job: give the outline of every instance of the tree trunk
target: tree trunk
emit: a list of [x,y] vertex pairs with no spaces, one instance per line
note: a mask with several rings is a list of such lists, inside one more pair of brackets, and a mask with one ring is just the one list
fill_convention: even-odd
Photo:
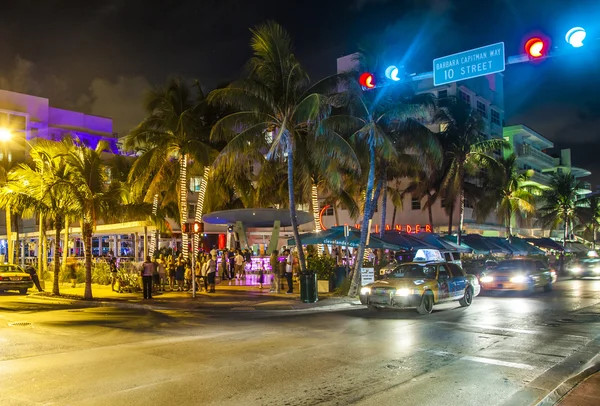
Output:
[[511,220],[511,214],[509,209],[507,209],[506,217],[507,215],[506,224],[506,233],[509,244],[512,243],[512,239]]
[[461,243],[464,224],[465,195],[464,192],[464,168],[463,164],[459,164],[458,175],[459,173],[459,200],[460,198],[459,205],[459,225],[457,235],[457,244],[460,245]]
[[44,217],[43,231],[41,244],[42,266],[43,271],[46,271],[48,267],[48,240],[46,227],[47,225],[46,220]]
[[339,221],[339,215],[338,211],[337,202],[335,202],[333,206],[334,211],[334,215],[335,221],[336,226],[340,226]]
[[391,227],[393,231],[395,228],[395,222],[397,211],[397,207],[394,203],[393,213],[391,223]]
[[288,131],[287,138],[287,150],[288,182],[289,206],[292,228],[297,249],[298,249],[298,255],[301,271],[302,272],[306,272],[306,262],[298,228],[298,224],[296,212],[294,191],[293,170],[293,156],[294,148],[292,135]]
[[[149,253],[150,257],[154,257],[154,252],[158,247],[158,241],[157,232],[156,230],[152,232]],[[153,197],[152,215],[154,219],[155,218],[157,214],[158,208],[158,203],[159,197],[156,193]]]
[[596,237],[595,224],[593,221],[592,226],[592,249],[595,250],[596,248]]
[[69,217],[65,215],[64,224],[64,229],[65,231],[63,243],[62,262],[63,273],[64,272],[66,272],[66,267],[69,250]]
[[567,241],[568,231],[568,220],[566,216],[565,215],[564,221],[563,240],[563,246],[566,250],[567,244],[566,246]]
[[[195,216],[195,221],[202,222],[202,218],[204,210],[204,205],[210,172],[210,167],[206,166],[204,169],[204,172],[199,193],[198,194]],[[200,234],[194,234],[193,239],[193,256],[197,257],[200,243]]]
[[[187,211],[187,154],[182,154],[179,160],[180,172],[180,200],[179,198],[180,222],[181,228],[183,231],[183,225],[187,222],[188,218]],[[188,242],[188,237],[187,233],[182,233],[182,252],[184,260],[187,260],[189,251]]]
[[357,294],[360,286],[361,274],[361,270],[364,254],[368,230],[370,206],[372,202],[372,197],[375,179],[375,146],[369,146],[370,157],[369,170],[364,208],[363,220],[361,226],[360,241],[356,258],[356,261],[354,265],[354,270],[350,287],[348,294],[349,297],[355,297]]
[[39,225],[38,248],[37,252],[38,258],[38,273],[40,278],[43,279],[44,277],[43,253],[43,249],[45,230],[45,226],[44,217],[41,213],[39,216]]
[[15,235],[15,255],[14,264],[19,264],[20,258],[20,248],[21,250],[20,243],[19,229],[18,220],[18,216],[15,212],[15,214],[13,214],[14,223]]
[[448,235],[452,235],[453,223],[453,219],[454,205],[452,204],[450,209],[448,213],[449,222],[448,225]]
[[429,191],[427,197],[428,211],[429,223],[433,230],[433,222],[432,207],[431,196]]
[[55,230],[55,247],[53,255],[54,267],[53,294],[58,295],[60,294],[59,288],[60,270],[61,269],[60,264],[60,254],[58,248],[60,240],[60,235],[62,228],[62,220],[58,215],[54,222]]
[[[318,188],[316,183],[311,184],[311,204],[313,213],[313,217],[315,225],[314,231],[319,233],[322,229],[320,222],[320,210],[318,196]],[[317,246],[319,255],[322,255],[324,251],[324,244],[318,244]]]
[[14,249],[12,237],[12,215],[11,208],[10,204],[6,204],[6,222],[7,244],[7,248],[6,263],[13,264],[13,260],[14,256],[13,251]]
[[93,299],[92,290],[92,246],[93,226],[90,222],[84,221],[86,222],[82,222],[82,235],[84,242],[85,270],[85,287],[84,298],[89,300]]
[[[386,217],[387,207],[387,169],[384,169],[383,178],[383,184],[384,182],[383,188],[382,207],[380,232],[379,234],[380,238],[383,238],[385,230]],[[383,252],[383,250],[380,251]]]

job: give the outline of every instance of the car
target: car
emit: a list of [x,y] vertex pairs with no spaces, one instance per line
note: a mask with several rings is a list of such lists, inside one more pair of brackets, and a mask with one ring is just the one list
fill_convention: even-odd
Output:
[[557,280],[556,272],[540,260],[524,258],[515,258],[500,261],[495,269],[489,271],[479,278],[482,289],[492,291],[501,290],[523,291],[532,292],[537,288],[541,288],[546,292],[551,291],[553,283]]
[[470,306],[474,297],[480,293],[480,287],[476,277],[466,274],[458,264],[437,261],[433,262],[411,262],[400,264],[382,280],[367,285],[361,288],[359,297],[362,304],[366,305],[371,310],[380,310],[384,308],[415,308],[419,314],[427,314],[431,313],[435,304],[451,301],[459,301],[461,306],[466,307]]
[[595,257],[591,257],[580,260],[567,267],[567,274],[573,278],[594,277],[600,277],[600,258]]
[[17,265],[11,264],[0,264],[0,291],[13,290],[18,290],[22,294],[26,294],[29,288],[33,288],[33,282],[30,275]]

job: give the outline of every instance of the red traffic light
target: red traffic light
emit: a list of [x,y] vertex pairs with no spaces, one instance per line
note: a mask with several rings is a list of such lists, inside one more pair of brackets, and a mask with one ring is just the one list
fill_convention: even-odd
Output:
[[364,87],[371,89],[375,87],[375,80],[373,74],[369,73],[370,72],[365,72],[360,75],[359,79],[359,83]]
[[530,58],[537,59],[547,56],[550,47],[548,46],[550,45],[548,40],[540,37],[535,37],[528,39],[525,45],[525,51],[529,56]]
[[196,234],[199,233],[203,233],[204,231],[204,224],[201,222],[194,222],[192,226],[192,233]]

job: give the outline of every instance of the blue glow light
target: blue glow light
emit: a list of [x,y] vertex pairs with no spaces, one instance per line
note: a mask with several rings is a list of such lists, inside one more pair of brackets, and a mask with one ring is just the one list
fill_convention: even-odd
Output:
[[394,81],[400,81],[400,80],[399,76],[398,78],[399,70],[396,66],[392,65],[386,69],[385,74],[386,77]]
[[565,38],[567,42],[572,46],[576,48],[584,46],[583,41],[586,37],[587,34],[584,28],[580,27],[574,27],[569,30],[566,34]]

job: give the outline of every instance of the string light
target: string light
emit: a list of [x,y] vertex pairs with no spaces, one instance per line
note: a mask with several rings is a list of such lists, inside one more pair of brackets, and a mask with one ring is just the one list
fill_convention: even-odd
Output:
[[[187,223],[187,159],[187,155],[183,154],[180,158],[180,202],[181,206],[180,211],[181,224]],[[184,260],[187,260],[189,255],[188,239],[188,235],[182,232],[182,252]]]
[[[317,185],[313,184],[311,189],[312,195],[313,216],[315,225],[315,232],[319,233],[321,230],[320,216],[319,211],[318,192]],[[318,253],[323,255],[324,248],[324,244],[318,244]]]
[[[195,216],[195,221],[202,222],[203,211],[206,192],[207,188],[208,180],[210,173],[210,169],[207,165],[204,169],[204,173],[201,182],[200,190],[198,195],[197,206]],[[193,246],[194,254],[199,250],[200,235],[199,234],[194,234]]]
[[[151,237],[149,254],[152,259],[153,257],[158,244],[158,230],[154,230],[151,236]],[[157,216],[158,204],[158,194],[155,194],[153,198],[152,212],[153,216]]]

